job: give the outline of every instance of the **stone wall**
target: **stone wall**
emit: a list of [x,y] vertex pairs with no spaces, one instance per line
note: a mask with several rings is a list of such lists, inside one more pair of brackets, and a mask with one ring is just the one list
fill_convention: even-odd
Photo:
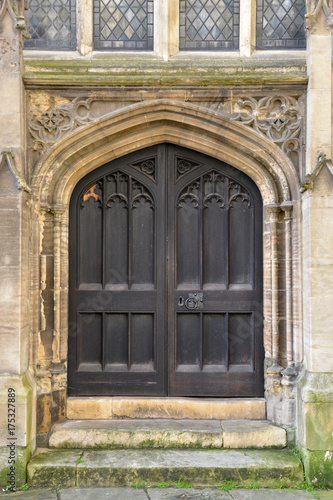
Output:
[[[28,55],[23,72],[22,45],[24,30],[23,3],[0,2],[0,67],[2,74],[0,85],[0,265],[3,278],[0,290],[2,322],[0,328],[1,362],[0,409],[3,428],[0,455],[3,485],[8,473],[7,434],[8,389],[14,389],[17,396],[17,486],[25,481],[25,464],[34,448],[36,428],[39,445],[46,445],[53,424],[66,419],[68,314],[68,210],[71,193],[79,180],[89,172],[113,159],[150,145],[166,142],[178,144],[220,159],[248,174],[259,187],[264,203],[264,309],[265,391],[268,418],[290,429],[291,441],[295,428],[309,483],[332,486],[332,439],[330,427],[333,401],[332,295],[331,291],[333,234],[332,173],[332,100],[331,35],[327,26],[331,13],[325,0],[313,3],[308,14],[308,38],[307,63],[301,56],[251,57],[248,43],[243,51],[243,58],[201,57],[182,57],[167,61],[153,54],[129,57],[94,54],[86,58],[76,55]],[[173,53],[169,43],[164,52]]]
[[29,357],[29,245],[30,235],[31,191],[25,181],[26,166],[24,89],[21,75],[23,65],[21,49],[25,27],[22,2],[13,4],[8,0],[3,0],[0,4],[0,191],[0,270],[1,274],[0,297],[0,423],[0,481],[2,486],[20,486],[26,482],[26,463],[34,449],[36,422],[34,413],[36,400],[35,383],[28,369]]

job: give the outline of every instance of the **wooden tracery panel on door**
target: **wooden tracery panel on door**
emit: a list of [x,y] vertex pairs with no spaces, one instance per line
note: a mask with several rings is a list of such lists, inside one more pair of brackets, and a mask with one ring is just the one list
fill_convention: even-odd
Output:
[[263,396],[262,297],[262,203],[258,189],[247,176],[220,161],[180,147],[165,144],[145,149],[114,161],[93,172],[80,181],[73,194],[70,209],[70,313],[69,336],[69,395],[153,395],[212,396]]
[[255,185],[246,175],[223,163],[190,151],[182,152],[175,148],[169,150],[169,199],[174,201],[169,206],[169,256],[173,272],[169,272],[168,282],[169,300],[169,393],[173,395],[212,396],[261,396],[263,392],[262,300],[262,203],[260,193]]

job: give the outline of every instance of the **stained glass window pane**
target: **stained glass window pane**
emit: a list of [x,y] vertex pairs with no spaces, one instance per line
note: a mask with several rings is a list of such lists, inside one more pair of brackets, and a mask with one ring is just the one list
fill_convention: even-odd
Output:
[[304,27],[305,5],[305,0],[257,0],[257,48],[262,49],[303,49],[306,45],[305,31]]
[[239,0],[180,0],[180,50],[237,50],[239,45]]
[[131,50],[153,50],[153,0],[94,0],[94,49]]
[[26,21],[31,35],[31,39],[25,41],[25,48],[41,49],[48,50],[67,50],[76,48],[76,0],[28,0],[28,9],[26,13]]

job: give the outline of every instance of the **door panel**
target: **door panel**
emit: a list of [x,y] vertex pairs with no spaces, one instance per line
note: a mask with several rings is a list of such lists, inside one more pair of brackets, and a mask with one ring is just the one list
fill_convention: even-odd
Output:
[[152,395],[162,395],[166,394],[165,345],[165,278],[166,274],[165,241],[165,190],[164,171],[162,167],[160,185],[156,184],[157,169],[163,164],[159,157],[164,157],[164,149],[155,147],[107,164],[89,175],[80,182],[73,193],[70,210],[70,319],[69,354],[70,358],[69,375],[69,393],[83,395],[105,394]]
[[263,395],[262,296],[262,204],[258,189],[248,177],[235,169],[217,160],[186,149],[171,145],[159,145],[138,152],[112,162],[91,173],[79,183],[73,193],[70,210],[70,324],[69,347],[69,394],[90,395],[258,396]]
[[[175,396],[261,396],[263,391],[262,301],[262,201],[257,188],[249,178],[233,168],[218,161],[190,151],[186,151],[171,145],[168,150],[168,162],[171,167],[168,174],[170,203],[168,209],[169,233],[169,246],[168,250],[170,269],[175,271],[169,273],[169,356],[169,394]],[[179,163],[184,164],[185,158],[188,163],[187,172],[179,176]]]

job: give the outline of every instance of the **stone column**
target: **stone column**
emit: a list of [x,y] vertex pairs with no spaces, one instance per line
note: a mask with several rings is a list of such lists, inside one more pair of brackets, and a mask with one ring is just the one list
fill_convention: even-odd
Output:
[[34,447],[35,437],[35,420],[34,416],[35,398],[34,384],[28,369],[29,337],[29,315],[28,304],[29,282],[29,227],[31,202],[30,197],[30,190],[25,180],[25,141],[24,90],[22,80],[22,48],[25,29],[23,0],[0,0],[0,231],[1,235],[0,242],[0,371],[0,486],[14,488],[26,483],[26,464]]
[[[304,368],[298,383],[298,412],[297,435],[298,445],[303,457],[307,482],[312,484],[333,487],[333,443],[332,426],[333,404],[333,287],[333,178],[329,162],[323,161],[324,155],[328,158],[332,157],[331,95],[332,79],[331,54],[331,34],[332,12],[326,0],[314,0],[308,7],[308,12],[306,17],[308,30],[307,45],[307,63],[309,80],[307,98],[307,119],[306,178],[302,188],[303,232],[303,274]],[[317,164],[318,153],[322,153],[319,164]]]

